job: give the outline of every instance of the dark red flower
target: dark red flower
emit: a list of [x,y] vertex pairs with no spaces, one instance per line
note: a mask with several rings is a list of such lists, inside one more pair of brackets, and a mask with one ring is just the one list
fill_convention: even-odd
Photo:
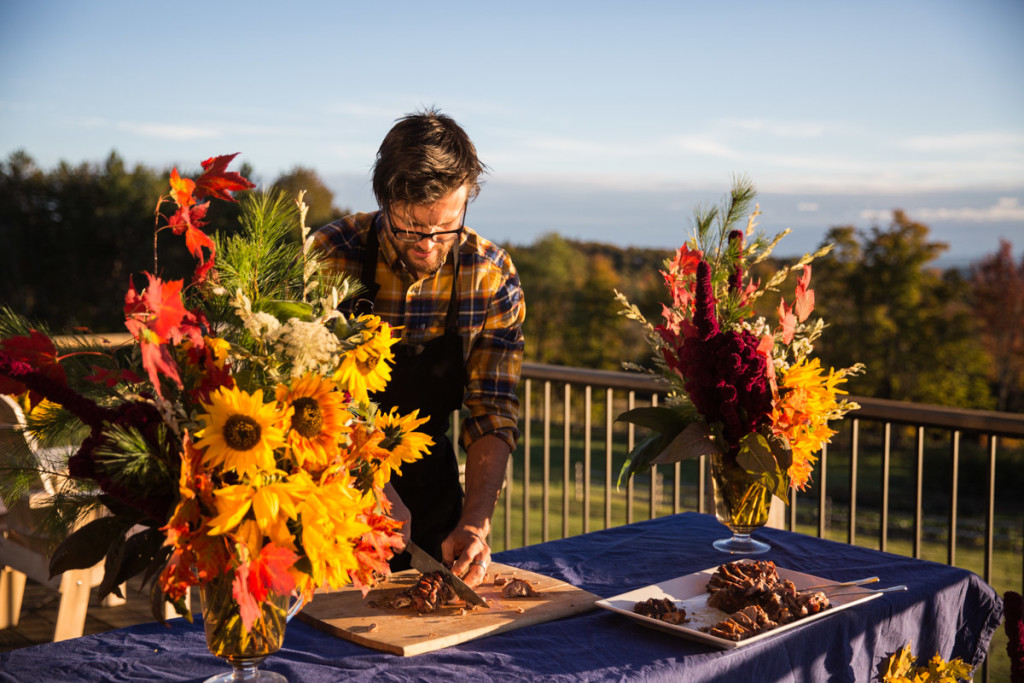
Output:
[[734,450],[745,435],[755,431],[770,419],[772,396],[767,373],[767,359],[758,350],[759,339],[747,331],[720,331],[716,315],[709,266],[702,260],[697,269],[697,291],[694,321],[698,334],[686,338],[674,353],[666,352],[666,361],[683,376],[686,390],[695,407],[708,423],[722,423],[724,438]]

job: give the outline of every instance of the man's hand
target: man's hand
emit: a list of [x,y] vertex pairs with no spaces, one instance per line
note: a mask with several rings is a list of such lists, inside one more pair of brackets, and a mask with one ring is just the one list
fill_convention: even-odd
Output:
[[412,519],[410,510],[404,503],[399,495],[390,482],[384,485],[384,494],[391,506],[390,516],[395,520],[403,523],[400,531],[403,542],[403,548],[409,543],[411,536]]
[[459,526],[442,542],[442,553],[446,564],[450,564],[453,573],[462,578],[465,583],[471,587],[475,587],[481,584],[485,577],[487,568],[490,563],[491,551],[483,536],[476,531],[464,526]]

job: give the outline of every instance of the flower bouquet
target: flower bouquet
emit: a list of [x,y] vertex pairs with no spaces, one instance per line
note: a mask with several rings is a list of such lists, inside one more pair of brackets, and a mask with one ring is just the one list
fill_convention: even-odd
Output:
[[[671,463],[692,457],[710,456],[718,516],[735,534],[715,546],[729,552],[763,552],[768,546],[749,537],[750,531],[766,524],[772,495],[786,501],[789,487],[804,488],[809,481],[817,453],[836,431],[828,425],[859,405],[839,398],[845,378],[863,369],[861,365],[826,372],[810,354],[825,325],[821,319],[811,319],[815,296],[809,287],[812,261],[830,251],[828,246],[776,271],[765,283],[750,280],[750,268],[766,259],[788,230],[769,240],[755,230],[759,210],[749,211],[756,194],[748,180],[738,179],[724,205],[697,211],[695,235],[668,260],[662,273],[672,301],[663,305],[661,324],[653,325],[618,291],[623,314],[642,325],[653,353],[654,371],[628,364],[626,368],[651,372],[667,386],[667,400],[663,406],[637,408],[621,414],[618,419],[651,429],[650,434],[631,451],[620,474],[619,482],[655,464]],[[765,293],[777,291],[791,274],[799,274],[791,301],[779,300],[775,324],[755,312],[755,304]],[[746,216],[746,230],[735,227]]]
[[[307,600],[319,586],[357,585],[365,591],[388,570],[388,561],[402,542],[382,489],[403,463],[417,460],[433,442],[415,429],[424,422],[415,415],[379,412],[368,393],[385,387],[390,375],[392,331],[375,316],[344,317],[337,304],[357,292],[350,281],[325,274],[308,238],[304,202],[256,193],[242,200],[239,229],[227,235],[207,235],[208,197],[235,202],[231,193],[253,187],[242,175],[226,170],[233,155],[209,159],[195,181],[171,172],[169,193],[157,202],[155,230],[179,234],[197,264],[188,283],[148,274],[145,288],[128,287],[123,307],[131,344],[91,349],[76,346],[62,356],[52,338],[10,311],[0,313],[0,392],[20,396],[30,429],[44,444],[59,435],[76,434],[80,447],[67,461],[66,486],[54,499],[54,517],[68,528],[92,509],[101,515],[70,533],[51,556],[51,573],[106,563],[100,594],[117,593],[122,582],[141,573],[151,586],[154,616],[162,621],[165,600],[190,619],[186,597],[191,586],[200,587],[209,648],[216,654],[250,669],[280,647],[290,599]],[[26,466],[6,468],[4,488],[17,490],[33,472]],[[303,239],[291,237],[297,224]]]

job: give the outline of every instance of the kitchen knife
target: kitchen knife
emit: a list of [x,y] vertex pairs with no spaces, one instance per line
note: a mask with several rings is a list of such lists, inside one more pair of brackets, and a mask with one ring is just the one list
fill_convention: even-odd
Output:
[[486,600],[478,594],[457,576],[452,571],[414,543],[410,541],[404,549],[410,553],[412,567],[423,573],[440,572],[453,588],[457,595],[470,604],[486,607],[490,607]]

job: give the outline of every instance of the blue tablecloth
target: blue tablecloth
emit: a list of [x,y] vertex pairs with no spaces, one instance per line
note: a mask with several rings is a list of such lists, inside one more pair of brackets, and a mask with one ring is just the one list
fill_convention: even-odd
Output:
[[[768,528],[756,534],[774,547],[764,557],[780,566],[836,580],[880,576],[878,587],[906,584],[911,590],[890,594],[746,647],[725,651],[648,628],[620,615],[600,609],[577,616],[532,626],[409,658],[374,651],[318,631],[295,619],[289,624],[283,649],[264,663],[263,668],[282,673],[292,681],[495,681],[516,680],[583,681],[874,681],[883,658],[912,640],[914,653],[926,660],[936,652],[980,664],[1003,615],[1003,605],[993,589],[969,571]],[[684,513],[496,554],[501,562],[559,578],[604,598],[733,560],[710,547],[713,541],[729,533],[709,515]],[[0,654],[0,681],[198,681],[226,670],[226,664],[208,653],[201,627],[178,620],[169,629],[154,623]]]

